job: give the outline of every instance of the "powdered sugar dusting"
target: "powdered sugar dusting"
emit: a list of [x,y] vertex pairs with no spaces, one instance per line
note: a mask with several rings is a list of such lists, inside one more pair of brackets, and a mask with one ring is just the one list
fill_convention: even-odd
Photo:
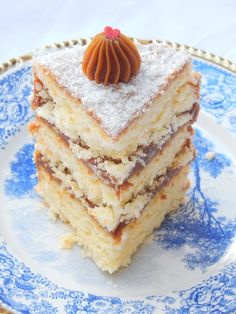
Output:
[[176,71],[179,72],[190,59],[189,55],[184,52],[179,51],[161,44],[152,43],[148,45],[137,44],[142,59],[141,66],[137,76],[132,78],[128,84],[120,83],[116,85],[111,85],[106,87],[102,84],[97,84],[93,81],[89,81],[82,71],[82,62],[83,56],[86,46],[79,46],[54,53],[42,56],[35,57],[34,62],[37,69],[37,64],[42,65],[54,74],[59,84],[69,92],[74,97],[80,100],[83,108],[99,120],[102,127],[109,137],[115,138],[125,129],[130,121],[142,113],[148,110],[148,105],[153,97],[162,93],[170,77],[175,75]]

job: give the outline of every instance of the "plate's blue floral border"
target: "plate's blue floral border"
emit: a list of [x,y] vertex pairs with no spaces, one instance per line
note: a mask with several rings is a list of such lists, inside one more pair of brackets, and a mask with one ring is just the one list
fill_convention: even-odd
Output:
[[189,289],[179,291],[171,296],[151,296],[141,300],[123,300],[117,297],[110,297],[98,296],[77,291],[73,291],[59,287],[40,275],[34,273],[22,263],[18,261],[7,251],[6,244],[3,242],[0,247],[0,280],[1,284],[0,291],[0,300],[10,308],[20,313],[36,313],[41,314],[66,312],[70,314],[79,313],[104,313],[108,314],[129,313],[141,314],[162,313],[175,314],[179,313],[183,314],[192,313],[235,313],[236,309],[235,289],[236,287],[236,263],[233,263],[224,268],[221,272],[198,285]]
[[[209,278],[198,285],[182,291],[177,291],[167,296],[150,296],[140,300],[126,300],[116,297],[103,297],[65,289],[56,285],[40,275],[32,272],[27,266],[15,259],[7,249],[7,245],[0,236],[0,302],[19,313],[131,313],[158,313],[162,312],[171,314],[178,313],[236,313],[236,261],[226,266],[221,272]],[[198,156],[193,166],[193,171],[195,178],[195,184],[191,192],[189,201],[183,209],[166,220],[161,229],[155,235],[154,241],[166,249],[175,249],[187,244],[192,248],[191,252],[183,257],[183,263],[189,270],[198,268],[203,271],[209,266],[214,264],[223,254],[225,250],[230,244],[236,232],[236,221],[228,221],[223,217],[216,217],[217,203],[205,196],[201,187],[200,168],[207,172],[211,177],[216,178],[224,168],[231,166],[231,161],[225,155],[217,153],[215,157],[210,163],[206,161],[205,153],[213,148],[212,144],[197,130],[196,135],[196,143],[198,150]],[[7,145],[9,138],[14,134],[33,117],[28,100],[31,90],[31,68],[30,63],[0,77],[0,148],[4,149]],[[194,66],[203,76],[201,103],[202,108],[214,116],[220,123],[224,123],[231,132],[236,132],[236,76],[222,69],[200,60],[194,60]],[[35,183],[35,179],[29,180],[34,170],[34,165],[27,160],[28,167],[24,171],[17,165],[31,155],[33,147],[28,143],[18,153],[15,160],[11,166],[13,175],[6,182],[6,190],[10,193],[17,193],[17,198],[29,191]],[[23,183],[24,189],[18,189],[17,182]],[[195,212],[199,213],[197,218]]]

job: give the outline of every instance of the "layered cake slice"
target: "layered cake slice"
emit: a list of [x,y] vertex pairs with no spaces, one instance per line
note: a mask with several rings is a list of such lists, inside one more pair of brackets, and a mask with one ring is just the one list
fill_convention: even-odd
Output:
[[135,43],[118,31],[106,26],[105,31],[95,36],[89,45],[76,47],[34,58],[33,62],[34,84],[34,93],[31,104],[36,116],[35,120],[30,126],[30,131],[35,138],[35,161],[38,173],[38,182],[37,191],[43,198],[53,214],[72,226],[74,233],[74,239],[95,262],[101,269],[112,273],[122,266],[129,265],[131,256],[148,235],[161,224],[166,214],[178,208],[185,200],[185,195],[189,185],[188,177],[189,163],[194,159],[195,151],[192,141],[193,131],[191,126],[198,116],[199,108],[199,74],[192,71],[191,58],[185,53],[154,42],[147,44]]

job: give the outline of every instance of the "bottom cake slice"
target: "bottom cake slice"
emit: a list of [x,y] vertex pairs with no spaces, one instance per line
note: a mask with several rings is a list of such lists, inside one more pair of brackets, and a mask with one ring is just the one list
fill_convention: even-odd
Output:
[[59,217],[62,221],[70,224],[73,230],[73,241],[82,246],[86,255],[94,260],[97,265],[103,270],[112,273],[122,266],[127,266],[130,262],[132,254],[136,251],[137,247],[143,242],[145,238],[151,234],[155,228],[159,227],[167,214],[176,209],[185,202],[186,192],[189,186],[189,182],[187,177],[189,169],[189,165],[177,169],[167,178],[159,191],[156,195],[143,210],[139,218],[131,220],[128,222],[122,222],[118,227],[115,232],[109,232],[105,229],[91,216],[88,213],[79,200],[68,190],[62,187],[59,180],[52,176],[43,163],[37,163],[38,173],[38,181],[37,191],[42,196],[50,210],[51,214]]

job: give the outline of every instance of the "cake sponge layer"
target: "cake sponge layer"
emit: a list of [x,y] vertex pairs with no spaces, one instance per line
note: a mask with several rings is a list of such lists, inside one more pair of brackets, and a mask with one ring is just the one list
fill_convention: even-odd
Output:
[[[96,173],[82,160],[77,158],[60,135],[46,124],[40,122],[36,124],[36,130],[31,130],[36,140],[36,149],[40,151],[45,158],[55,164],[61,162],[68,169],[75,179],[80,190],[87,195],[90,200],[95,203],[105,203],[113,205],[121,205],[129,200],[135,195],[145,186],[151,185],[156,176],[163,173],[167,167],[171,166],[177,154],[179,153],[186,143],[191,146],[192,130],[188,125],[180,129],[170,141],[168,141],[167,145],[161,150],[153,158],[145,168],[141,169],[135,174],[129,178],[119,186],[115,187],[110,184],[106,181],[102,180],[98,173]],[[127,175],[125,165],[123,169],[120,165],[120,171],[123,172],[123,179]],[[194,148],[190,147],[193,152]]]
[[76,242],[81,245],[86,255],[94,260],[95,263],[103,270],[112,273],[117,270],[122,266],[127,266],[130,262],[131,256],[148,235],[152,233],[154,229],[160,226],[166,214],[178,208],[185,200],[185,192],[189,186],[189,182],[187,177],[188,171],[188,165],[177,173],[166,186],[162,188],[161,192],[153,198],[143,211],[139,219],[134,219],[126,225],[121,225],[116,233],[110,233],[101,227],[87,211],[76,197],[61,186],[56,179],[50,176],[44,168],[40,168],[38,171],[39,182],[37,188],[38,193],[41,195],[50,209],[51,214],[55,215],[65,222],[67,222],[71,225],[73,232],[72,241]]

